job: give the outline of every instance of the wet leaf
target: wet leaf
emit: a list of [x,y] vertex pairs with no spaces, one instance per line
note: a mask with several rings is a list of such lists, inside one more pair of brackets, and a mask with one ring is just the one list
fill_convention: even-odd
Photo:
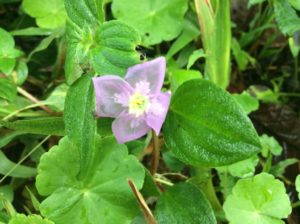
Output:
[[248,158],[260,150],[260,143],[256,132],[251,122],[242,109],[232,97],[225,91],[206,80],[192,80],[186,82],[179,87],[173,96],[170,107],[170,111],[166,120],[164,129],[166,145],[171,149],[176,157],[183,162],[196,166],[207,166],[212,167],[226,165]]

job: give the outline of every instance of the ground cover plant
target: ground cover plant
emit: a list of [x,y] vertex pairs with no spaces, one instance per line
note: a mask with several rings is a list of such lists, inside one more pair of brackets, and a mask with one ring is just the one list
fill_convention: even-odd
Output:
[[11,224],[144,224],[213,224],[220,223],[243,224],[300,224],[300,180],[299,169],[300,141],[299,98],[300,0],[294,0],[43,0],[0,0],[0,223]]

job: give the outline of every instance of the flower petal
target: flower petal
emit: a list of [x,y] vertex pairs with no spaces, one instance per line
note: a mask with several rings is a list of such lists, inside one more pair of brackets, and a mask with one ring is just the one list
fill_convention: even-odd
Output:
[[93,82],[95,91],[96,99],[96,115],[102,117],[115,117],[120,116],[121,112],[125,110],[128,104],[130,95],[132,94],[133,90],[129,84],[118,76],[108,75],[105,76],[93,78]]
[[145,120],[148,126],[150,126],[155,132],[158,136],[162,126],[162,125],[166,117],[166,113],[167,114],[170,102],[171,94],[172,93],[168,92],[162,93],[158,94],[156,98],[151,102],[150,109],[147,115]]
[[133,66],[129,68],[125,77],[125,80],[134,88],[136,88],[138,83],[144,82],[148,82],[149,84],[150,93],[155,94],[159,93],[162,87],[165,75],[166,65],[166,61],[164,57],[158,57],[156,59]]
[[125,112],[124,112],[114,120],[112,126],[112,130],[119,144],[126,142],[139,138],[148,133],[151,129],[142,118],[139,119],[132,116]]

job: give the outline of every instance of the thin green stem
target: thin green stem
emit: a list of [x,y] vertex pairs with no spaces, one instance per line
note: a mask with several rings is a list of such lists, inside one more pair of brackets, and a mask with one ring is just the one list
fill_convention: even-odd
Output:
[[199,182],[198,185],[205,194],[207,198],[210,202],[216,214],[217,213],[222,213],[223,209],[222,210],[222,206],[217,197],[213,184],[212,180],[211,169],[202,167],[201,168],[197,167],[196,169],[195,167],[197,182]]
[[292,208],[295,208],[300,206],[300,201],[296,201],[298,202],[292,203]]
[[293,97],[300,97],[300,93],[279,93],[280,96]]
[[25,156],[13,167],[10,169],[0,181],[1,184],[16,168],[20,165],[33,153],[45,142],[50,138],[50,135],[49,135],[45,138],[37,145]]
[[298,57],[295,57],[294,68],[294,72],[295,80],[298,88],[299,85],[299,82],[298,69],[299,66]]
[[31,109],[36,107],[40,107],[41,105],[45,105],[45,103],[40,103],[42,102],[34,104],[33,104],[20,109],[13,112],[9,114],[1,120],[6,121],[7,121],[7,120],[16,115],[25,110]]

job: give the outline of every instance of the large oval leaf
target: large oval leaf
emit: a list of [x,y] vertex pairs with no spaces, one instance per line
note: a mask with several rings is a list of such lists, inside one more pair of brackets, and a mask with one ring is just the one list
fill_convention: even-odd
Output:
[[78,175],[80,171],[80,158],[77,152],[76,145],[67,138],[69,137],[64,137],[60,142],[58,146],[54,146],[50,151],[42,156],[40,164],[38,167],[38,175],[36,181],[36,185],[40,194],[44,196],[48,196],[42,203],[40,208],[43,215],[58,224],[67,224],[65,223],[80,224],[86,223],[93,224],[106,223],[123,224],[130,223],[130,221],[139,211],[133,195],[127,182],[128,177],[133,180],[138,189],[142,188],[144,176],[144,170],[142,166],[135,157],[128,154],[125,146],[117,144],[113,138],[97,139],[90,168],[85,174],[84,178],[78,180]]
[[173,97],[170,108],[170,111],[165,124],[165,140],[167,145],[174,153],[177,158],[186,163],[197,166],[208,166],[212,167],[230,164],[248,158],[260,150],[260,143],[256,132],[251,122],[243,110],[230,95],[230,94],[206,80],[191,80],[180,86]]
[[208,201],[200,190],[196,187],[191,184],[186,183],[176,185],[161,195],[159,199],[157,204],[155,213],[157,220],[159,224],[179,224],[183,223],[204,224],[215,224],[217,223],[211,206]]

